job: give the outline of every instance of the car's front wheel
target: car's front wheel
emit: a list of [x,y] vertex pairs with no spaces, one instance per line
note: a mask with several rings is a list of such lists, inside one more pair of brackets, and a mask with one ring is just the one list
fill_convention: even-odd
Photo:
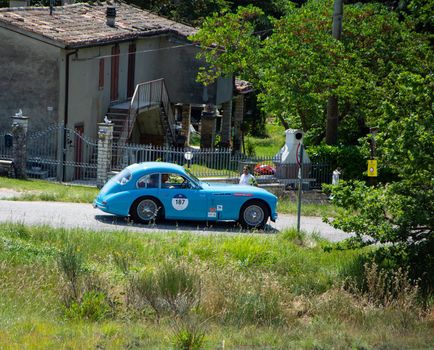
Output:
[[262,229],[265,225],[268,220],[269,216],[269,211],[266,205],[260,201],[254,200],[248,202],[244,204],[240,211],[240,215],[239,220],[240,224],[245,228],[257,228]]
[[155,222],[161,219],[163,210],[162,204],[156,199],[148,197],[143,197],[135,201],[132,206],[130,212],[131,217],[134,222],[147,224],[151,222]]

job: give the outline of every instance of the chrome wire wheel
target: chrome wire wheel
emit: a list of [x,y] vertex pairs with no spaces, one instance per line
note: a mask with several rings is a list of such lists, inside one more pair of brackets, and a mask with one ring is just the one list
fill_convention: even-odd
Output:
[[140,220],[144,222],[148,222],[156,219],[158,215],[159,207],[155,201],[151,199],[142,199],[137,205],[136,212],[137,216]]
[[264,210],[261,206],[254,204],[253,204],[246,207],[243,212],[243,220],[246,224],[247,226],[252,227],[257,227],[262,226],[264,221],[265,215]]

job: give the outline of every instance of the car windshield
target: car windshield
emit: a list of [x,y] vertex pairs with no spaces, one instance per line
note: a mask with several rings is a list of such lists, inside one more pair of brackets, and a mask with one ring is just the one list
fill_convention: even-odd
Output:
[[124,185],[130,181],[132,176],[131,172],[127,169],[125,169],[123,170],[112,178],[112,180],[120,184],[120,185]]
[[198,185],[202,184],[201,183],[201,181],[194,175],[193,175],[189,169],[185,169],[186,172],[193,181]]

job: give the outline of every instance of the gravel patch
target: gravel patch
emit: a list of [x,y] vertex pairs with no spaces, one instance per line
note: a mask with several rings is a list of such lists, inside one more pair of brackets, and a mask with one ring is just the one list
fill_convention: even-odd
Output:
[[21,196],[24,193],[12,189],[0,188],[0,199],[5,199],[17,197]]

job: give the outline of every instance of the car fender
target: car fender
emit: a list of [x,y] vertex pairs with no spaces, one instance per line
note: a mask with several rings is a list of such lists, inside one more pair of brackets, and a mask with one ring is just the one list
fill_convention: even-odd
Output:
[[137,191],[124,191],[122,192],[114,193],[106,196],[105,200],[106,204],[106,211],[116,215],[123,216],[128,216],[129,214],[130,208],[132,204],[135,200],[141,196],[139,193],[133,193]]

